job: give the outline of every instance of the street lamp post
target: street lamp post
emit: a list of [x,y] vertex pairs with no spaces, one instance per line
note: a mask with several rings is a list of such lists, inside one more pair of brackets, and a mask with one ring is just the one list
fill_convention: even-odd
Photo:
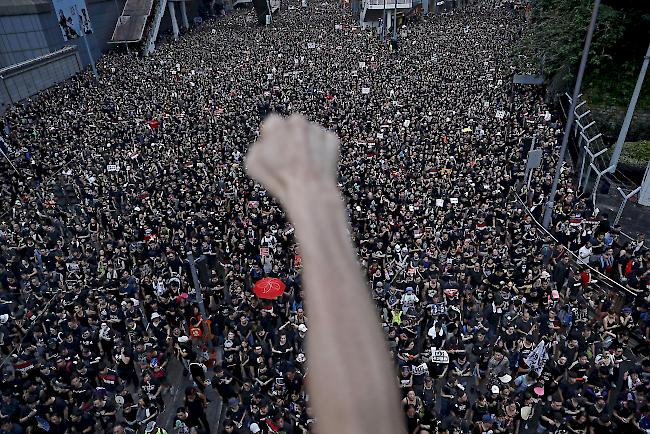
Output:
[[563,164],[565,157],[568,140],[573,124],[575,116],[575,110],[587,61],[592,38],[599,10],[601,0],[595,0],[592,12],[592,16],[585,41],[584,47],[572,98],[563,136],[560,153],[550,194],[544,210],[543,225],[547,230],[549,228],[552,216],[555,198]]

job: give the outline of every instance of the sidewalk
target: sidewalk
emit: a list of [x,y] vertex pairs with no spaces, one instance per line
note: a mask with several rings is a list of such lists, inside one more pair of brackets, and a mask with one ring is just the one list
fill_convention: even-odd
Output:
[[[640,205],[634,201],[629,200],[624,209],[621,218],[617,224],[621,224],[622,232],[635,239],[638,234],[643,233],[646,235],[646,240],[650,240],[650,207]],[[596,202],[601,214],[606,213],[609,217],[609,221],[613,223],[623,199],[622,195],[612,186],[607,194],[597,194]]]

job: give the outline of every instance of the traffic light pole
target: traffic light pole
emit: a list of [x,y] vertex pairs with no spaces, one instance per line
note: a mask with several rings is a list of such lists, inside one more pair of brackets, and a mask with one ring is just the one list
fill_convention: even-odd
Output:
[[203,256],[195,260],[191,251],[187,254],[187,260],[189,264],[192,278],[196,294],[196,299],[202,319],[203,333],[207,341],[208,350],[212,353],[213,345],[211,335],[212,334],[207,322],[208,316],[205,308],[204,301],[201,290],[201,286],[196,267],[196,261],[206,260]]

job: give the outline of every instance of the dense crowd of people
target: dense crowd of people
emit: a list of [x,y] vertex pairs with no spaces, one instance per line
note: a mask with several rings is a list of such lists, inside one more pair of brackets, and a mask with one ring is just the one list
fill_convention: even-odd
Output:
[[[373,33],[354,25],[350,11],[335,2],[313,1],[306,10],[295,2],[283,7],[271,27],[257,27],[254,13],[238,11],[188,31],[180,40],[163,44],[148,59],[113,52],[100,59],[98,83],[87,71],[9,110],[0,122],[4,149],[18,170],[1,161],[0,272],[0,333],[1,371],[0,433],[176,432],[181,434],[218,432],[206,414],[208,388],[217,391],[225,408],[224,433],[305,433],[317,426],[309,404],[307,342],[310,313],[303,308],[300,247],[293,238],[293,228],[274,199],[244,174],[244,157],[266,115],[298,112],[338,134],[342,142],[338,182],[346,200],[352,232],[393,360],[408,433],[642,433],[650,429],[650,360],[647,356],[650,255],[641,238],[630,242],[572,191],[569,169],[564,172],[550,235],[536,225],[550,189],[562,126],[537,88],[512,85],[511,49],[526,27],[524,14],[508,2],[477,0],[453,13],[419,19],[402,26],[396,53]],[[180,379],[168,377],[169,366],[180,361],[191,382],[170,426],[162,425],[159,417],[171,403],[169,389]],[[545,156],[528,189],[523,178],[527,146],[534,135]],[[288,288],[275,300],[258,299],[250,289],[262,277],[280,278]],[[186,258],[204,258],[200,277],[208,317],[201,314]],[[613,279],[604,292],[594,269]],[[211,354],[208,340],[219,349]]]

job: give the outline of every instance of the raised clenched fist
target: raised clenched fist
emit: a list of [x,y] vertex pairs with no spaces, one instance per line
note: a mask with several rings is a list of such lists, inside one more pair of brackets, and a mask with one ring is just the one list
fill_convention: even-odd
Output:
[[295,114],[286,119],[273,114],[262,124],[260,138],[249,150],[246,160],[247,173],[254,179],[264,185],[277,198],[287,206],[293,201],[301,199],[303,194],[314,194],[325,189],[336,188],[336,173],[339,150],[339,141],[334,134],[313,123],[309,122],[301,115]]

